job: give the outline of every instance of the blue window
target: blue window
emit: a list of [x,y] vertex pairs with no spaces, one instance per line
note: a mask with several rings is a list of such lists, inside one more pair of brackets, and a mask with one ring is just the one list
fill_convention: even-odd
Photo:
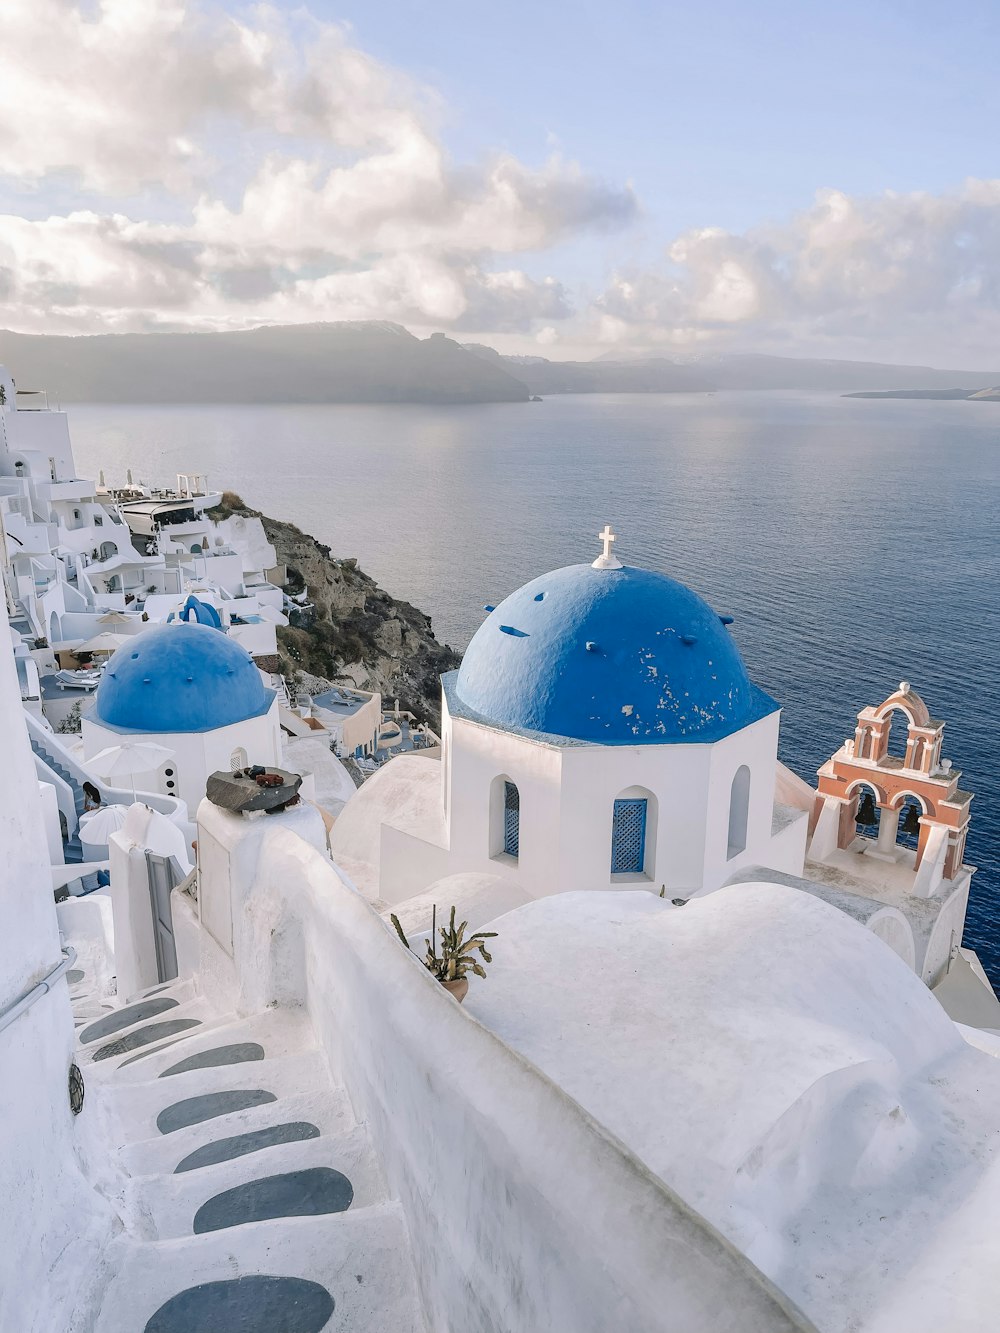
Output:
[[504,836],[503,849],[506,854],[517,857],[519,853],[519,792],[517,786],[507,780],[504,785]]
[[618,799],[614,801],[611,874],[643,873],[644,867],[647,803],[646,799]]

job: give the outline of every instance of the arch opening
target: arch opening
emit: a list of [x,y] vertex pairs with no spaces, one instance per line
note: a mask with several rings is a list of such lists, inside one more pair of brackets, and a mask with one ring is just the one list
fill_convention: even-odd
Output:
[[505,773],[496,777],[491,784],[490,803],[490,854],[492,858],[503,857],[516,861],[520,858],[520,794],[518,786]]
[[883,795],[871,784],[864,781],[852,785],[851,794],[856,798],[855,823],[856,835],[874,842],[878,841],[881,823]]
[[747,842],[750,788],[751,777],[749,767],[743,764],[734,775],[731,786],[729,813],[727,859],[731,860],[746,849]]
[[652,878],[655,852],[656,798],[647,788],[635,786],[621,791],[613,802],[611,838],[611,876],[640,877]]

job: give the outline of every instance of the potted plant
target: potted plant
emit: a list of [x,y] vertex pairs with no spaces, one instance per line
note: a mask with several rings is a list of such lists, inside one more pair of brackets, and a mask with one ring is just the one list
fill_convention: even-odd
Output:
[[[497,937],[497,932],[477,932],[466,937],[465,932],[468,923],[464,921],[456,928],[455,921],[456,907],[451,907],[448,927],[436,927],[436,904],[432,910],[432,929],[423,963],[449,993],[462,1003],[468,991],[467,973],[471,971],[482,978],[486,976],[485,969],[475,956],[477,952],[484,961],[491,964],[492,958],[485,945],[485,940]],[[410,946],[396,914],[392,912],[390,919],[401,941],[408,950]],[[440,934],[440,954],[437,950],[436,941]]]

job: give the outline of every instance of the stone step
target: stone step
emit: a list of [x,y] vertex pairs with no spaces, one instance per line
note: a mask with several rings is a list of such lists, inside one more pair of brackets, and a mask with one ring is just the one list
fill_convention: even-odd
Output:
[[77,1062],[82,1068],[91,1063],[99,1064],[111,1059],[117,1065],[122,1060],[138,1054],[144,1047],[199,1028],[217,1019],[217,1012],[207,1000],[197,995],[184,1002],[164,992],[117,1009],[94,1024],[81,1029],[78,1034],[79,1047]]
[[280,1144],[212,1165],[173,1174],[137,1176],[128,1180],[119,1204],[127,1227],[144,1239],[160,1239],[192,1235],[197,1214],[204,1206],[251,1181],[258,1181],[314,1168],[335,1170],[349,1181],[352,1193],[351,1209],[363,1208],[386,1201],[385,1184],[364,1130],[357,1128],[340,1135],[317,1137]]
[[[105,1294],[95,1333],[220,1333],[222,1319],[245,1333],[271,1333],[280,1317],[283,1333],[318,1333],[324,1329],[368,1333],[425,1333],[410,1257],[407,1230],[397,1204],[387,1203],[327,1216],[268,1220],[190,1237],[142,1243],[120,1235],[103,1256],[117,1272]],[[288,1278],[319,1285],[333,1305],[310,1304],[303,1288],[301,1301],[274,1293],[273,1304],[257,1277]],[[230,1284],[222,1290],[206,1287],[217,1282]]]
[[126,1145],[117,1151],[116,1161],[123,1171],[132,1176],[178,1174],[175,1169],[196,1151],[224,1140],[286,1125],[309,1125],[319,1132],[317,1136],[340,1136],[356,1128],[356,1121],[346,1090],[327,1086],[303,1092],[291,1092],[270,1102],[223,1114],[164,1135],[156,1130],[147,1138],[132,1142],[118,1136]]
[[283,1057],[193,1070],[170,1077],[102,1089],[104,1103],[133,1142],[174,1134],[199,1122],[189,1118],[214,1119],[231,1113],[224,1109],[236,1093],[259,1093],[260,1106],[277,1105],[282,1098],[315,1091],[333,1095],[333,1087],[325,1061],[317,1050]]
[[[109,1060],[106,1064],[117,1066],[106,1073],[115,1083],[142,1082],[158,1078],[181,1061],[196,1055],[217,1051],[223,1046],[256,1043],[264,1047],[265,1058],[277,1058],[316,1048],[311,1026],[302,1011],[274,1009],[243,1018],[231,1014],[222,1015],[185,1035],[151,1047],[139,1058],[123,1061]],[[169,991],[165,994],[180,996],[179,991]]]

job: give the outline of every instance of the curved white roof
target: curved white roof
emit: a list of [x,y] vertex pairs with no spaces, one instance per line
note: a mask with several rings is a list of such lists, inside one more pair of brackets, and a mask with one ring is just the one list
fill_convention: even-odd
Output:
[[[824,1328],[903,1329],[985,1327],[924,1318],[951,1293],[982,1308],[1000,1297],[996,1264],[962,1262],[956,1237],[982,1228],[981,1204],[962,1221],[966,1173],[991,1171],[1000,1133],[1000,1062],[968,1046],[934,997],[880,940],[841,912],[797,890],[773,884],[738,885],[676,907],[646,892],[576,893],[543,898],[498,918],[489,978],[472,982],[467,1007],[552,1077],[742,1249]],[[933,1301],[911,1301],[908,1293],[915,1272],[934,1289]],[[1000,1221],[999,1197],[989,1204],[990,1230]],[[948,1245],[939,1247],[938,1227],[947,1219]]]

